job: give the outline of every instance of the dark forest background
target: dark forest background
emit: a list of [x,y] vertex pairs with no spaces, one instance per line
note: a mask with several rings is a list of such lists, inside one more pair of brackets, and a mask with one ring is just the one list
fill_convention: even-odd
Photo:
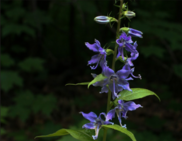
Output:
[[[81,129],[82,125],[88,122],[79,113],[80,111],[87,112],[92,111],[98,113],[106,111],[107,94],[99,94],[100,88],[91,86],[88,90],[86,86],[64,86],[68,83],[88,82],[92,80],[91,73],[100,74],[101,68],[93,71],[87,66],[87,62],[94,53],[85,46],[85,42],[94,43],[94,39],[98,39],[103,47],[107,42],[111,47],[114,47],[112,43],[115,39],[116,23],[112,28],[108,25],[101,25],[92,20],[99,15],[107,15],[112,11],[111,16],[117,18],[118,8],[114,6],[114,0],[1,0],[1,54],[0,58],[1,64],[1,127],[1,141],[33,141],[35,136],[39,135],[52,133],[61,128],[66,128]],[[172,0],[129,0],[129,9],[136,12],[136,17],[129,22],[126,18],[122,22],[122,26],[129,26],[143,32],[143,39],[137,38],[132,38],[138,42],[139,58],[134,62],[135,68],[135,75],[142,74],[142,80],[135,79],[134,81],[130,81],[130,87],[146,88],[155,92],[161,99],[161,103],[155,96],[149,96],[143,99],[135,100],[136,104],[140,104],[144,107],[132,112],[128,112],[128,119],[122,122],[127,124],[128,130],[132,131],[138,141],[182,141],[182,40],[182,26],[181,9],[182,1]],[[109,129],[107,140],[117,141],[119,140],[128,141],[131,139],[123,134]],[[43,139],[35,139],[42,141],[76,141],[71,136]],[[102,140],[102,130],[97,140]],[[115,123],[118,123],[117,118],[115,118]],[[112,59],[112,55],[107,58]]]

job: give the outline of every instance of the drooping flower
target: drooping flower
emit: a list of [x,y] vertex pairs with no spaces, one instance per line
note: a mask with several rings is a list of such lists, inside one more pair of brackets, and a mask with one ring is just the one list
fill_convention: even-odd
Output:
[[110,120],[115,117],[115,114],[116,112],[120,125],[121,126],[125,128],[126,128],[126,125],[123,126],[122,124],[121,117],[125,118],[126,120],[127,116],[126,115],[128,111],[132,111],[138,109],[136,108],[143,107],[139,104],[136,104],[132,101],[131,101],[124,103],[124,101],[122,100],[118,100],[118,104],[115,108],[111,110],[107,113],[106,120]]
[[102,48],[99,41],[95,39],[95,43],[93,44],[91,44],[87,42],[85,44],[89,49],[95,52],[98,52],[99,54],[92,56],[91,60],[88,61],[88,65],[95,64],[97,65],[95,66],[91,66],[90,65],[91,69],[96,69],[99,63],[102,68],[105,64],[106,62],[106,53],[105,49]]
[[[101,86],[102,88],[100,93],[108,93],[108,87],[111,90],[112,94],[112,99],[114,99],[119,96],[116,94],[124,89],[127,90],[132,91],[129,86],[128,80],[133,80],[133,78],[132,77],[128,77],[132,72],[132,71],[129,66],[128,64],[124,66],[123,67],[120,71],[119,69],[115,74],[114,70],[111,69],[107,66],[106,65],[103,69],[103,75],[107,76],[107,78],[102,81],[97,82],[92,85],[95,86]],[[92,74],[93,77],[96,77],[96,74]]]
[[87,114],[83,112],[79,112],[83,115],[83,117],[90,121],[90,123],[87,123],[82,126],[82,128],[91,129],[95,129],[95,135],[92,135],[92,136],[95,141],[98,137],[99,131],[100,130],[102,125],[115,124],[109,121],[110,120],[105,120],[105,121],[101,118],[101,114],[102,115],[106,118],[107,115],[106,114],[102,112],[102,113],[101,112],[97,118],[97,115],[93,112],[91,112]]
[[134,45],[130,44],[134,42],[131,40],[131,36],[126,36],[128,35],[124,32],[120,35],[119,39],[116,40],[116,43],[120,46],[118,48],[118,52],[117,57],[122,56],[123,61],[124,59],[124,54],[123,50],[124,48],[128,51],[132,53],[136,53],[135,54],[138,52],[135,47],[132,46]]
[[[99,81],[93,84],[93,86],[102,86],[100,94],[101,93],[108,93],[109,88],[110,89],[112,93],[112,98],[113,100],[119,96],[118,93],[124,89],[124,90],[133,91],[130,88],[128,80],[133,80],[133,78],[140,78],[141,80],[141,75],[136,76],[133,74],[134,70],[134,68],[131,68],[129,64],[127,62],[120,71],[119,69],[115,74],[114,70],[111,69],[107,66],[106,65],[103,69],[103,75],[107,76],[107,78],[102,81]],[[93,77],[95,78],[97,76],[96,74],[92,74]],[[133,77],[129,77],[130,74]]]
[[[132,62],[133,61],[137,59],[139,55],[139,52],[135,53],[131,53],[131,55],[130,53],[131,57],[127,58],[126,62],[131,66],[134,66]],[[138,45],[137,46],[137,42],[135,40],[133,47],[136,49]]]

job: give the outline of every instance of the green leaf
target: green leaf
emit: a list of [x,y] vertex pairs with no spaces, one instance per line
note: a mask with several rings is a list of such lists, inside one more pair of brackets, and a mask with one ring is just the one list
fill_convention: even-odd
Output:
[[0,58],[1,64],[1,65],[5,67],[9,67],[15,64],[14,60],[8,55],[10,54],[1,54]]
[[148,46],[150,47],[145,47],[141,49],[141,53],[146,57],[148,57],[154,55],[160,58],[163,58],[164,52],[165,54],[165,49],[162,48],[158,46]]
[[1,127],[0,132],[1,135],[3,135],[7,133],[7,131]]
[[73,84],[75,83],[69,83],[64,86],[71,85],[87,85],[91,82],[81,82],[83,83],[79,83]]
[[108,78],[102,74],[97,75],[88,85],[88,89],[90,86],[91,85],[99,81],[101,81],[105,79],[106,78]]
[[35,37],[35,30],[32,28],[28,26],[24,25],[17,24],[11,23],[4,25],[4,27],[2,29],[2,37],[4,37],[8,35],[13,34],[19,35],[24,32],[24,33],[28,34],[33,37]]
[[116,102],[120,99],[128,101],[142,98],[150,95],[155,95],[159,100],[161,99],[157,96],[158,95],[153,92],[149,90],[141,88],[132,88],[132,92],[130,91],[124,90],[119,93],[120,96],[113,102],[118,103]]
[[182,78],[182,64],[178,64],[180,65],[174,65],[173,69],[175,74]]
[[34,58],[30,57],[28,58],[27,58],[18,64],[19,67],[23,70],[28,72],[37,71],[43,71],[44,70],[43,66],[44,60],[40,58]]
[[34,95],[31,91],[27,90],[24,90],[16,92],[16,97],[13,99],[17,106],[18,105],[23,107],[30,106],[29,109],[32,105],[33,102],[34,104],[34,99],[35,99]]
[[55,107],[56,109],[56,105],[57,101],[55,97],[51,94],[44,96],[46,95],[40,95],[39,93],[35,99],[33,103],[35,104],[31,105],[31,109],[32,109],[34,113],[36,113],[40,111],[45,115],[49,116],[53,110]]
[[6,107],[2,107],[1,105],[0,109],[1,113],[1,120],[0,118],[1,123],[6,123],[6,120],[4,118],[8,116],[8,111],[10,110]]
[[110,128],[121,132],[127,135],[134,141],[136,141],[135,137],[134,137],[133,133],[122,127],[118,125],[102,125],[102,127]]
[[107,55],[114,54],[114,51],[111,49],[106,49],[106,51]]
[[67,129],[61,129],[56,132],[48,135],[46,135],[36,136],[35,138],[51,137],[62,136],[70,134],[71,136],[81,141],[93,141],[92,136],[91,136],[83,130],[79,130]]
[[15,7],[6,11],[6,14],[9,19],[13,19],[17,21],[19,18],[23,17],[26,13],[26,12],[23,8],[19,7]]
[[5,91],[6,92],[12,88],[13,88],[14,85],[21,86],[19,87],[23,86],[23,79],[19,76],[17,72],[13,71],[1,71],[1,89]]

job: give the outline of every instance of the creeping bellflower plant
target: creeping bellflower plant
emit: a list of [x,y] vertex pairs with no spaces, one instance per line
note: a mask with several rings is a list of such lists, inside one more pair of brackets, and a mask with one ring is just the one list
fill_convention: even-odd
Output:
[[[100,93],[107,93],[107,104],[106,113],[100,112],[99,116],[92,111],[88,113],[80,112],[84,118],[91,122],[83,124],[82,129],[78,130],[66,129],[62,129],[52,134],[40,136],[37,137],[42,137],[61,136],[69,134],[75,138],[82,141],[86,141],[97,140],[99,136],[99,131],[104,128],[103,141],[106,141],[107,131],[108,128],[116,130],[121,132],[127,135],[134,141],[136,140],[133,134],[126,128],[126,124],[122,124],[122,118],[127,119],[127,112],[135,110],[142,106],[140,104],[136,104],[132,101],[152,94],[158,97],[155,93],[146,89],[138,88],[130,88],[129,80],[133,80],[133,78],[137,78],[141,79],[141,75],[136,76],[133,74],[135,69],[134,66],[133,61],[139,57],[139,53],[137,50],[138,45],[136,41],[133,41],[132,37],[137,37],[142,38],[143,33],[139,30],[128,27],[121,27],[121,20],[126,16],[129,20],[137,15],[133,11],[129,11],[127,4],[122,1],[124,0],[117,0],[121,3],[117,6],[120,7],[118,17],[117,19],[113,17],[103,16],[98,16],[93,19],[98,23],[103,24],[107,24],[113,22],[117,23],[116,35],[116,39],[114,39],[115,44],[114,49],[107,47],[106,49],[102,48],[101,43],[95,39],[95,43],[91,44],[87,42],[85,43],[86,47],[96,53],[96,54],[92,56],[88,63],[93,70],[99,67],[103,70],[101,73],[97,75],[92,73],[93,80],[89,82],[80,83],[76,84],[77,85],[89,85],[102,87]],[[106,58],[109,54],[113,57],[111,66],[108,65]],[[119,125],[115,124],[111,121],[115,116],[116,113],[119,121]],[[115,65],[116,61],[120,61],[121,65],[117,66],[118,70],[115,70]],[[95,130],[95,135],[89,134],[88,130]],[[101,116],[105,116],[105,120],[102,119]]]

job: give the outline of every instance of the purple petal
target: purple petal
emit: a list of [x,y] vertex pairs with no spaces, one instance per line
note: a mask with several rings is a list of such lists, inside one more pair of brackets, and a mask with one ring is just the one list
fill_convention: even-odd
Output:
[[113,101],[117,96],[118,98],[117,92],[115,92],[119,90],[116,90],[115,81],[112,81],[114,82],[109,84],[109,89],[110,89],[112,93],[112,97]]
[[120,56],[122,56],[123,61],[124,59],[123,47],[118,47],[118,51],[117,58]]
[[132,61],[137,59],[139,55],[139,53],[131,53],[131,59]]
[[122,117],[126,119],[129,118],[125,115],[127,114],[127,110],[123,110],[122,113]]
[[124,79],[128,77],[131,73],[131,69],[129,64],[127,63],[128,64],[124,65],[122,69],[116,72],[116,74],[117,74],[119,78],[123,78]]
[[100,61],[100,64],[101,68],[104,68],[106,65],[107,64],[106,59],[106,55],[102,55],[102,57]]
[[107,66],[108,67],[104,67],[103,72],[105,76],[109,77],[113,74],[115,73],[114,70],[111,69]]
[[89,49],[95,52],[99,52],[99,50],[102,50],[102,46],[101,48],[100,43],[97,39],[96,42],[97,43],[91,44],[87,42],[85,44]]
[[122,32],[121,36],[120,34],[120,39],[128,40],[127,34],[124,32]]
[[101,45],[99,41],[96,39],[95,38],[95,42],[97,45]]
[[94,123],[87,123],[83,125],[82,128],[91,129],[95,129],[96,125],[95,127]]
[[124,108],[127,110],[131,111],[135,110],[140,107],[143,107],[139,104],[136,104],[132,101],[128,101],[130,102],[127,102],[124,104]]
[[103,115],[106,119],[106,114],[103,112],[99,114],[99,119],[101,119],[102,121],[101,115]]
[[108,89],[107,86],[103,86],[101,90],[102,91],[98,93],[108,93]]
[[133,33],[129,31],[128,34],[129,35],[135,37],[143,38],[142,35],[137,33]]
[[127,60],[127,62],[130,66],[134,66],[131,60],[133,60],[131,58],[127,58],[126,62]]
[[106,120],[106,121],[113,120],[111,119],[115,117],[115,108],[111,110],[107,113]]
[[103,125],[109,125],[109,124],[113,125],[115,123],[108,121],[104,121]]
[[129,31],[134,33],[143,34],[141,31],[131,28],[129,28]]
[[136,49],[138,45],[136,40],[134,43],[134,48]]
[[124,101],[122,100],[118,100],[118,104],[123,105],[124,105]]
[[120,86],[125,90],[132,91],[130,88],[129,83],[125,80],[118,80],[120,81],[118,85]]
[[129,43],[126,43],[125,46],[126,46],[125,49],[130,52],[134,53],[138,53],[136,49]]
[[142,79],[140,74],[138,74],[138,76],[133,75],[134,69],[133,67],[131,70],[132,71],[131,75],[132,77]]
[[131,36],[128,36],[126,41],[128,42],[126,43],[133,43],[133,42],[131,38]]
[[128,80],[134,80],[132,79],[134,78],[130,77],[124,80],[130,81]]
[[97,120],[97,115],[93,112],[91,112],[87,114],[83,112],[80,112],[84,118],[85,118],[91,122],[95,122],[96,118]]
[[142,38],[142,34],[144,34],[140,31],[135,29],[130,28],[128,34],[135,37],[139,37]]
[[88,61],[88,65],[97,63],[98,62],[99,62],[102,56],[99,54],[93,56],[92,55],[91,60]]
[[123,45],[123,42],[121,42],[121,39],[117,39],[116,42],[119,46],[120,47],[124,46]]

